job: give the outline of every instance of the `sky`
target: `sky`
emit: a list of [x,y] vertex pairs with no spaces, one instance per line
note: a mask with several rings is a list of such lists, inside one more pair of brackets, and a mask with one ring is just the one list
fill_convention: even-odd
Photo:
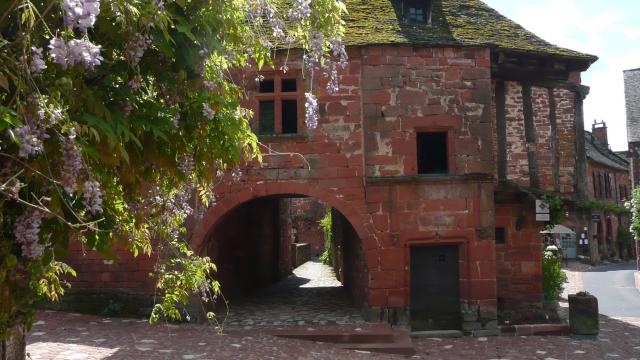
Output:
[[586,129],[590,130],[594,119],[606,121],[609,131],[609,142],[613,150],[627,150],[626,113],[624,93],[623,70],[640,68],[640,0],[482,0],[487,4],[544,39],[556,45],[599,56],[599,60],[582,76],[582,83],[592,88],[585,102],[584,107]]

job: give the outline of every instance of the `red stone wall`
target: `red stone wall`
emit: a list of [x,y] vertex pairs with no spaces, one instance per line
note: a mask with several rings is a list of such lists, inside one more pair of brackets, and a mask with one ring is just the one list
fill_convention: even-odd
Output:
[[290,238],[292,233],[291,230],[295,229],[297,233],[297,240],[301,243],[306,243],[311,246],[311,256],[319,256],[323,253],[325,248],[324,239],[324,234],[319,225],[319,221],[324,217],[327,207],[327,205],[317,199],[309,198],[291,198],[282,200],[283,204],[281,209],[284,221],[283,224],[284,236]]
[[576,154],[575,103],[575,93],[566,89],[554,89],[554,95],[556,99],[557,109],[556,113],[558,132],[559,156],[560,184],[562,193],[575,193],[576,180]]
[[529,169],[527,142],[525,136],[524,110],[523,105],[522,86],[520,83],[510,81],[505,83],[506,130],[507,174],[507,179],[521,186],[526,187],[530,186]]
[[521,204],[496,204],[496,211],[495,226],[506,229],[506,243],[496,245],[498,297],[506,309],[521,309],[530,306],[539,307],[542,299],[542,269],[541,265],[543,237],[539,232],[544,228],[544,223],[535,221],[534,206],[533,201],[526,201]]
[[[406,311],[410,306],[410,250],[412,246],[458,245],[460,257],[460,291],[463,311],[475,311],[480,327],[495,328],[497,293],[507,301],[534,300],[541,297],[539,226],[530,219],[530,212],[519,222],[520,204],[494,206],[496,164],[490,50],[478,48],[417,48],[393,46],[371,46],[349,49],[350,62],[347,68],[340,71],[341,87],[338,93],[330,95],[321,90],[318,95],[321,116],[317,129],[305,129],[294,135],[260,136],[265,162],[244,164],[242,178],[235,183],[228,174],[217,190],[217,203],[192,230],[192,246],[203,254],[210,254],[223,267],[241,271],[234,259],[222,259],[215,228],[234,208],[251,200],[273,195],[309,196],[338,210],[353,228],[350,265],[354,271],[350,280],[365,305],[374,311]],[[508,178],[524,187],[529,185],[521,84],[506,82]],[[556,88],[560,168],[562,192],[573,192],[575,159],[573,92]],[[416,132],[431,130],[448,132],[449,175],[417,176]],[[551,137],[545,109],[549,100],[543,89],[533,88],[535,125],[539,130],[537,148],[542,186],[549,187],[549,158],[546,153]],[[245,106],[257,108],[255,72],[245,72],[243,79],[248,96]],[[509,228],[509,244],[496,250],[493,235],[497,223]],[[248,227],[239,216],[238,221],[226,231],[233,238],[232,231]],[[300,70],[300,63],[288,62],[292,74]],[[274,67],[279,69],[285,61],[280,57]]]
[[140,255],[136,258],[126,249],[118,247],[116,251],[117,260],[113,261],[106,260],[97,252],[84,248],[82,244],[77,241],[71,241],[68,257],[64,260],[77,271],[77,277],[69,279],[74,290],[99,289],[115,289],[139,293],[153,293],[155,286],[155,280],[148,275],[153,272],[156,261],[155,256]]
[[553,155],[551,146],[552,142],[552,134],[550,116],[550,111],[549,92],[547,88],[539,87],[532,87],[532,100],[534,120],[536,135],[536,150],[539,181],[539,185],[542,190],[551,191],[555,191],[553,172]]
[[[528,156],[529,149],[526,140],[522,83],[511,81],[505,81],[505,93],[506,149],[507,159],[506,170],[507,180],[511,181],[522,187],[530,187],[530,172]],[[558,146],[556,155],[559,166],[559,173],[560,193],[574,194],[576,181],[575,173],[576,161],[575,120],[575,92],[562,88],[555,88],[553,93],[556,106],[557,140]],[[533,86],[531,92],[536,143],[535,147],[539,185],[542,190],[555,191],[553,172],[553,154],[551,145],[553,138],[551,127],[549,92],[547,88]],[[492,106],[495,121],[495,93]],[[497,139],[497,130],[494,123],[493,133]],[[496,158],[498,149],[496,144],[494,151]],[[497,166],[493,173],[497,175]],[[495,81],[493,87],[495,92]]]
[[362,83],[365,136],[366,176],[397,176],[417,174],[416,147],[416,131],[449,131],[450,169],[451,173],[489,173],[494,165],[491,156],[492,143],[489,108],[491,92],[490,85],[489,52],[485,49],[417,49],[385,46],[364,48],[362,52]]

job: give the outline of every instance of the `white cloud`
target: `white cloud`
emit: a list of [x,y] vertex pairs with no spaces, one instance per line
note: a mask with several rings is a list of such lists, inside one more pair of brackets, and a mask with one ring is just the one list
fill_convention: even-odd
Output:
[[[590,130],[593,119],[605,120],[609,128],[609,140],[614,150],[623,150],[627,148],[626,133],[626,114],[624,98],[623,70],[640,67],[640,49],[632,41],[640,37],[640,26],[623,26],[626,13],[613,11],[590,14],[585,11],[585,7],[575,0],[546,0],[533,5],[526,5],[519,9],[513,20],[553,44],[596,55],[601,59],[583,75],[583,83],[592,89],[585,103],[585,127]],[[630,42],[624,46],[614,45],[613,41],[620,41],[621,36]]]

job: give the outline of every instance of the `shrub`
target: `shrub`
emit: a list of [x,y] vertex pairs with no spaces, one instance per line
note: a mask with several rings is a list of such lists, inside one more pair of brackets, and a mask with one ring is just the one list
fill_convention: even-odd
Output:
[[554,302],[558,300],[562,286],[567,280],[566,274],[562,270],[562,258],[553,252],[545,251],[543,256],[542,267],[543,293],[545,301]]
[[328,208],[323,218],[319,221],[319,225],[324,234],[325,246],[325,250],[321,256],[320,260],[323,264],[328,265],[332,265],[332,246],[333,242],[332,223],[332,217],[331,208]]

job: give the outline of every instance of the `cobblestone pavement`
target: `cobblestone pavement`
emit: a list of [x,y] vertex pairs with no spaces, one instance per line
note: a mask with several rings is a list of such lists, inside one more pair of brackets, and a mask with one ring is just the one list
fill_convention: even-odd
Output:
[[251,296],[229,302],[230,313],[225,322],[229,325],[241,326],[266,325],[329,325],[360,324],[365,323],[358,311],[352,304],[345,290],[337,279],[332,268],[316,261],[309,261],[294,270],[292,275],[277,284],[261,290]]
[[[270,329],[283,327],[265,320],[266,326],[259,326],[260,322],[253,311],[244,310],[239,304],[234,316],[228,319],[230,323],[238,319],[239,325],[232,325],[225,328],[224,334],[217,333],[213,328],[202,325],[162,325],[150,326],[145,320],[133,319],[107,319],[93,316],[54,312],[44,312],[40,314],[28,338],[28,351],[34,359],[107,359],[111,360],[152,359],[403,359],[393,356],[343,350],[332,344],[275,338],[265,333]],[[572,359],[589,360],[618,359],[640,359],[640,318],[610,318],[601,316],[601,335],[595,340],[579,340],[566,337],[502,337],[447,339],[414,339],[416,353],[413,358],[436,360],[479,359],[483,360],[502,359],[518,360],[523,359],[558,360]],[[296,273],[296,277],[309,280],[297,281],[303,285],[325,284],[319,287],[339,289],[331,277],[311,279],[304,271],[313,272],[312,267],[317,265],[311,264]],[[292,321],[284,321],[288,327],[298,321],[306,321],[302,328],[313,329],[314,316],[291,308]],[[574,272],[567,287],[566,294],[580,289],[579,276],[580,269],[570,267],[568,271]],[[353,308],[347,304],[349,310],[339,313],[335,318],[351,317]],[[338,325],[332,327],[366,328],[367,324],[351,325]],[[273,312],[275,318],[288,312],[284,309]],[[311,304],[311,299],[307,299],[299,304]],[[285,291],[295,291],[281,284]],[[293,287],[297,280],[288,280]],[[246,325],[249,318],[255,325]]]

